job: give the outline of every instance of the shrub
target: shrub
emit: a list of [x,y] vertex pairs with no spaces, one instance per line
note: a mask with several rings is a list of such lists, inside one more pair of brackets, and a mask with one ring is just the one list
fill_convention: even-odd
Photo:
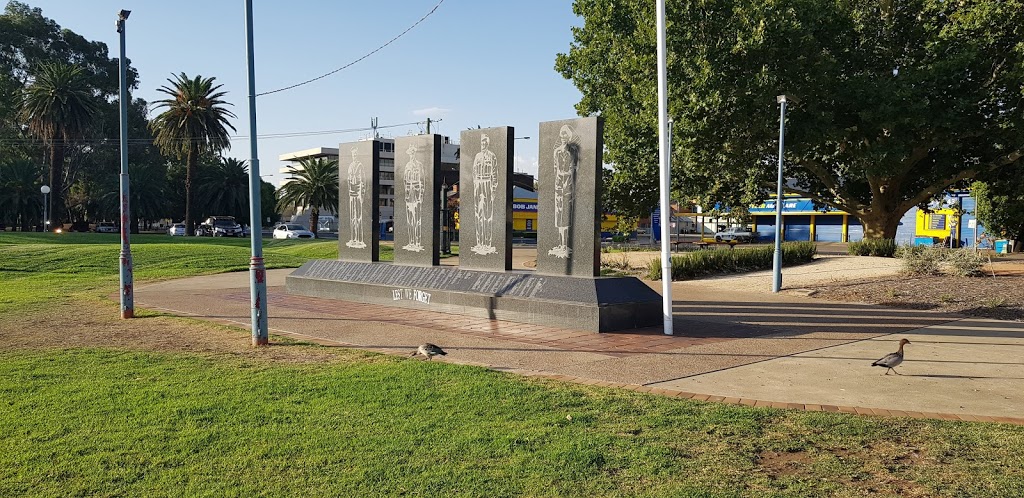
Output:
[[866,239],[858,242],[850,242],[848,245],[848,254],[859,256],[870,256],[893,257],[898,247],[894,239]]
[[933,247],[921,246],[907,246],[899,251],[899,257],[903,260],[902,267],[902,273],[910,275],[935,275],[940,273],[940,263],[942,259],[942,254],[941,249]]
[[[774,247],[769,246],[695,251],[671,257],[672,280],[683,280],[711,274],[753,271],[769,269],[773,266]],[[812,242],[789,242],[782,245],[784,266],[812,261],[816,253],[816,245]],[[655,280],[661,279],[661,263],[658,258],[650,262],[648,269],[648,278]]]
[[960,276],[978,276],[982,274],[982,267],[984,260],[981,255],[971,249],[962,248],[945,251],[944,261],[947,263],[945,269],[947,273]]

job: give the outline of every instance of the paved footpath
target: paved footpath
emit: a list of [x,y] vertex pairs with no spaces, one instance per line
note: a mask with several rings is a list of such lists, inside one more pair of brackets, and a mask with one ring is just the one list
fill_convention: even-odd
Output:
[[[602,334],[417,310],[288,295],[283,286],[288,270],[268,271],[268,302],[271,333],[333,346],[351,347],[406,356],[422,342],[436,342],[450,352],[445,361],[483,366],[513,373],[703,400],[798,409],[1024,424],[1024,323],[964,318],[956,315],[816,300],[793,293],[766,293],[770,274],[673,283],[675,336],[664,336],[659,328]],[[137,306],[249,328],[248,272],[242,272],[137,285],[135,299]],[[839,272],[849,278],[880,269],[863,258],[825,258],[783,273],[787,289]],[[872,361],[896,349],[899,338],[910,339],[899,375],[883,375],[885,369],[869,366]],[[660,291],[659,281],[649,284]]]

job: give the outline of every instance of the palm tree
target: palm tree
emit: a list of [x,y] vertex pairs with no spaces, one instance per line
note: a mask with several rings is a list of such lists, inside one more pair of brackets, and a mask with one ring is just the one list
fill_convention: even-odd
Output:
[[88,76],[81,67],[58,62],[42,64],[32,84],[26,88],[21,105],[20,116],[28,125],[28,132],[43,140],[50,148],[49,184],[51,188],[50,201],[50,215],[54,226],[60,227],[65,213],[63,184],[65,151],[68,143],[83,136],[90,125],[99,108],[88,82]]
[[331,214],[336,214],[339,204],[339,180],[338,161],[319,158],[301,160],[297,166],[289,166],[287,173],[290,175],[287,182],[279,190],[279,205],[292,206],[296,207],[305,206],[310,208],[309,222],[310,230],[317,234],[320,208],[326,208]]
[[231,104],[222,99],[227,93],[219,90],[222,85],[213,85],[214,77],[204,78],[198,75],[192,80],[184,72],[167,81],[171,84],[160,87],[158,91],[167,94],[169,98],[156,101],[156,108],[167,108],[149,124],[156,136],[155,143],[163,153],[186,159],[185,200],[185,222],[187,236],[194,233],[195,219],[194,200],[195,196],[196,164],[200,153],[204,151],[218,152],[230,148],[229,130],[236,131],[227,119],[236,116],[224,107]]
[[39,167],[26,158],[20,158],[0,163],[0,222],[20,225],[22,231],[27,231],[31,222],[42,219],[43,212],[39,181]]
[[221,158],[217,162],[206,168],[199,174],[200,182],[199,192],[204,200],[203,204],[209,215],[232,215],[242,223],[248,219],[249,193],[249,182],[247,166],[246,162],[233,158]]

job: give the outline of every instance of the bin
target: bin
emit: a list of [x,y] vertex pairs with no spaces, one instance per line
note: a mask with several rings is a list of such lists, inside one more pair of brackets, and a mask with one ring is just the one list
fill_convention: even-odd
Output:
[[999,239],[994,241],[993,247],[996,254],[1008,254],[1008,240],[1004,239]]

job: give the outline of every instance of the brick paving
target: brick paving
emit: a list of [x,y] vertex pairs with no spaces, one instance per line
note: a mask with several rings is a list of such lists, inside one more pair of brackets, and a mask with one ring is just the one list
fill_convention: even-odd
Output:
[[[666,336],[657,328],[598,334],[585,331],[447,314],[438,312],[287,295],[282,287],[270,287],[269,294],[273,332],[324,345],[352,347],[389,354],[406,354],[413,343],[433,337],[418,331],[440,334],[462,354],[457,363],[478,365],[515,374],[701,401],[760,407],[881,416],[1015,424],[1024,425],[1024,417],[946,413],[821,403],[800,403],[680,389],[669,385],[671,377],[649,378],[660,368],[686,377],[858,341],[899,331],[938,325],[955,318],[949,315],[837,303],[812,303],[794,298],[767,302],[739,294],[712,301],[701,295],[683,295],[675,302],[677,330],[686,330],[686,335]],[[154,292],[160,283],[136,293],[136,302],[142,306],[234,325],[247,325],[249,294],[245,288],[200,289]],[[512,355],[525,358],[542,357],[532,363],[505,360]],[[384,341],[384,330],[396,336]],[[698,364],[687,371],[690,362]]]

